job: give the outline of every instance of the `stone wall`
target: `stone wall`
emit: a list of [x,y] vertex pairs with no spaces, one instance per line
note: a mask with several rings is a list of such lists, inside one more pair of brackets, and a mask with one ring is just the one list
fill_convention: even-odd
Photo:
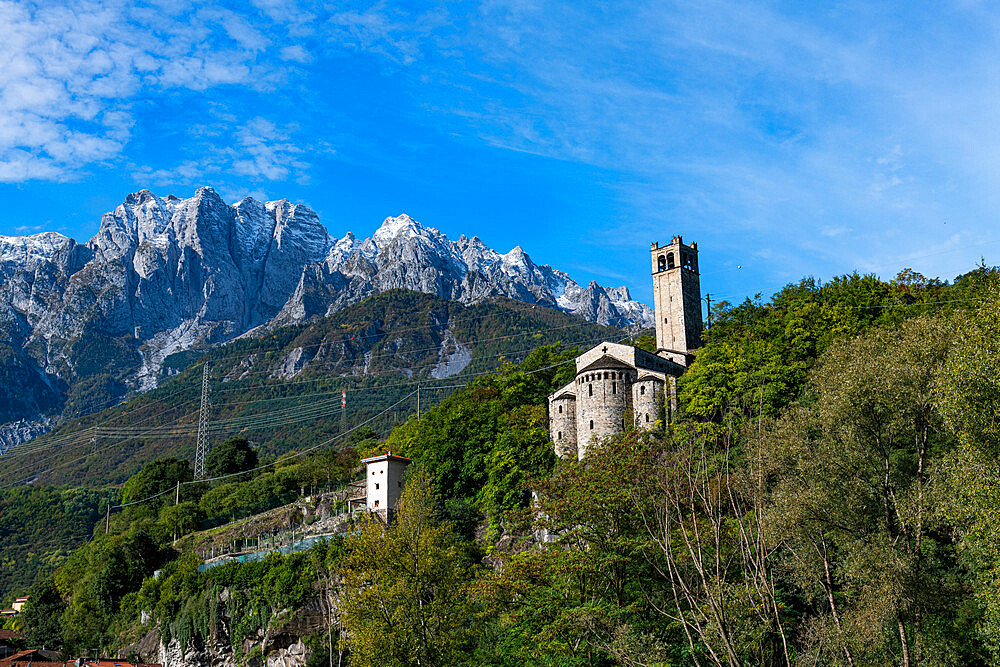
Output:
[[644,375],[632,386],[632,397],[634,417],[634,423],[637,429],[644,430],[656,430],[662,428],[663,424],[659,421],[664,403],[664,380],[648,375]]
[[[304,667],[310,654],[303,639],[325,630],[330,620],[320,598],[313,598],[301,607],[293,610],[278,610],[268,622],[266,629],[260,629],[254,634],[245,638],[239,648],[242,655],[238,656],[230,640],[230,623],[225,604],[220,604],[218,623],[208,641],[193,638],[184,648],[176,637],[165,644],[160,640],[160,625],[148,625],[148,616],[144,616],[144,625],[150,629],[138,642],[121,648],[117,657],[124,659],[130,656],[137,656],[144,661],[161,664],[165,667]],[[228,598],[228,591],[223,589],[219,600],[224,603]]]
[[558,457],[577,457],[577,428],[576,405],[575,397],[564,394],[559,397],[549,401],[549,430],[555,445],[555,452]]
[[655,243],[651,246],[656,339],[658,348],[685,352],[699,348],[703,322],[702,317],[697,252],[697,243],[686,247],[678,235],[668,246],[661,247]]
[[611,436],[622,432],[627,419],[631,420],[631,387],[637,377],[634,369],[596,369],[577,375],[576,399],[577,419],[577,454],[579,459],[583,459],[589,446],[593,440]]

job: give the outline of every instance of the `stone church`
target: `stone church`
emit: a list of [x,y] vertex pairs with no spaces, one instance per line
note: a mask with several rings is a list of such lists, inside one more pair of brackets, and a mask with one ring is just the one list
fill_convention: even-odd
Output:
[[620,433],[630,424],[638,429],[649,430],[662,428],[674,403],[676,380],[687,368],[700,344],[702,317],[697,251],[697,244],[685,245],[679,235],[667,246],[651,243],[652,274],[654,297],[656,354],[619,343],[603,342],[576,358],[576,375],[572,381],[548,397],[550,433],[558,456],[584,458],[588,447],[594,439]]

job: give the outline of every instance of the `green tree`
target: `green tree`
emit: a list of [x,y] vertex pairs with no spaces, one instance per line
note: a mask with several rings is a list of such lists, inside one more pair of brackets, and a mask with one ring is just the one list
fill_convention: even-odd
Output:
[[188,461],[174,458],[166,458],[153,461],[145,465],[141,471],[130,478],[122,487],[121,496],[122,505],[132,503],[161,494],[163,495],[143,505],[154,510],[168,502],[172,502],[176,499],[165,493],[171,488],[175,488],[178,482],[184,483],[193,480],[193,474],[191,465]]
[[636,505],[635,484],[656,471],[656,451],[663,446],[660,439],[632,434],[592,444],[585,462],[561,462],[552,477],[530,481],[538,500],[526,513],[533,537],[544,541],[540,548],[524,550],[506,559],[502,568],[484,574],[475,591],[484,606],[484,618],[500,627],[496,634],[504,638],[492,651],[480,646],[482,663],[583,665],[600,664],[660,664],[682,655],[681,637],[660,623],[652,599],[663,605],[667,599],[655,591],[664,591],[665,582],[649,564],[656,555]]
[[408,481],[397,507],[394,519],[388,526],[375,514],[365,515],[356,533],[347,538],[339,568],[343,581],[342,613],[349,640],[352,664],[378,666],[412,665],[453,665],[459,663],[470,644],[473,619],[471,605],[462,587],[472,574],[470,558],[459,545],[449,525],[435,522],[435,501],[429,476],[419,470]]
[[155,530],[148,518],[138,521],[123,532],[106,536],[102,535],[76,551],[55,575],[55,583],[61,597],[68,600],[68,606],[62,616],[64,650],[74,652],[94,647],[107,648],[115,642],[114,625],[122,600],[130,593],[139,589],[144,579],[163,564],[166,553],[158,544]]
[[979,655],[972,646],[961,647],[962,627],[956,623],[968,594],[953,566],[954,552],[946,524],[935,510],[943,491],[930,473],[953,451],[954,442],[943,423],[935,402],[935,379],[948,353],[954,327],[947,319],[921,317],[894,327],[877,328],[858,338],[835,344],[821,359],[810,379],[811,401],[786,415],[776,427],[765,432],[762,454],[776,465],[763,473],[775,480],[765,528],[773,543],[782,544],[788,578],[822,612],[813,618],[813,641],[803,646],[806,655],[836,646],[844,660],[855,665],[898,661],[906,666],[934,660],[967,664]]
[[182,536],[197,529],[204,516],[196,502],[187,501],[176,505],[166,505],[161,508],[158,522],[166,534],[170,536],[175,541]]
[[228,439],[221,444],[214,447],[208,454],[205,461],[206,473],[211,477],[217,477],[239,473],[255,468],[258,464],[258,456],[255,450],[251,447],[246,439],[238,437],[233,437]]
[[954,347],[941,374],[940,386],[942,414],[958,437],[961,444],[943,468],[951,493],[944,509],[960,530],[962,553],[972,573],[977,597],[985,611],[979,629],[995,660],[1000,658],[1000,545],[996,539],[1000,530],[1000,439],[1000,290],[994,286],[975,312],[970,314],[957,330]]
[[29,643],[34,647],[57,649],[62,648],[62,629],[60,621],[66,606],[59,594],[52,577],[48,576],[37,580],[28,592],[29,600],[25,607],[21,616]]
[[412,420],[395,430],[381,448],[420,460],[433,475],[436,491],[443,498],[474,502],[478,510],[487,514],[496,530],[505,513],[524,505],[528,495],[520,485],[526,477],[548,473],[554,462],[553,448],[548,433],[544,406],[547,395],[573,377],[575,352],[554,345],[536,348],[520,366],[506,365],[500,373],[479,378],[447,398],[417,420]]

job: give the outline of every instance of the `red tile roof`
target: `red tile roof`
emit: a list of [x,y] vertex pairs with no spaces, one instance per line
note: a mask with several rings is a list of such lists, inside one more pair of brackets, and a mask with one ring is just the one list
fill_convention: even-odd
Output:
[[58,662],[57,654],[53,652],[36,649],[31,649],[18,652],[0,660],[0,667],[9,667],[16,664],[41,663],[51,663]]
[[0,640],[21,639],[25,638],[24,634],[14,630],[4,629],[0,629]]
[[63,667],[164,667],[160,664],[142,663],[133,663],[123,660],[82,658],[77,660],[63,662],[57,658],[55,652],[34,649],[19,652],[6,658],[0,659],[0,667],[12,667],[37,663],[46,663],[55,667],[59,665]]

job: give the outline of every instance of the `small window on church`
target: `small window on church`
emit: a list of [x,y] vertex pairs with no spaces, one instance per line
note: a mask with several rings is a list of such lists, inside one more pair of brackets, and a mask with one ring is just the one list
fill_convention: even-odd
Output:
[[667,268],[671,269],[675,268],[675,263],[674,254],[672,253],[668,253],[667,258]]
[[640,395],[644,395],[645,393],[645,386],[641,386],[640,389]]
[[560,440],[562,439],[562,433],[561,431],[557,433],[557,439]]
[[662,271],[666,269],[666,261],[664,256],[660,255],[659,257],[658,255],[658,264],[657,262],[658,271]]
[[378,490],[379,488],[379,483],[376,483],[375,485],[375,489]]
[[616,394],[617,392],[617,384],[616,382],[612,382],[612,394]]
[[593,396],[593,387],[591,383],[590,385],[588,385],[589,396]]
[[563,413],[563,406],[560,405],[558,410],[560,414]]
[[649,423],[650,421],[650,417],[648,413],[645,414],[645,419],[646,423]]
[[591,419],[589,423],[590,429],[591,430],[595,429],[594,428],[594,421],[592,420]]

